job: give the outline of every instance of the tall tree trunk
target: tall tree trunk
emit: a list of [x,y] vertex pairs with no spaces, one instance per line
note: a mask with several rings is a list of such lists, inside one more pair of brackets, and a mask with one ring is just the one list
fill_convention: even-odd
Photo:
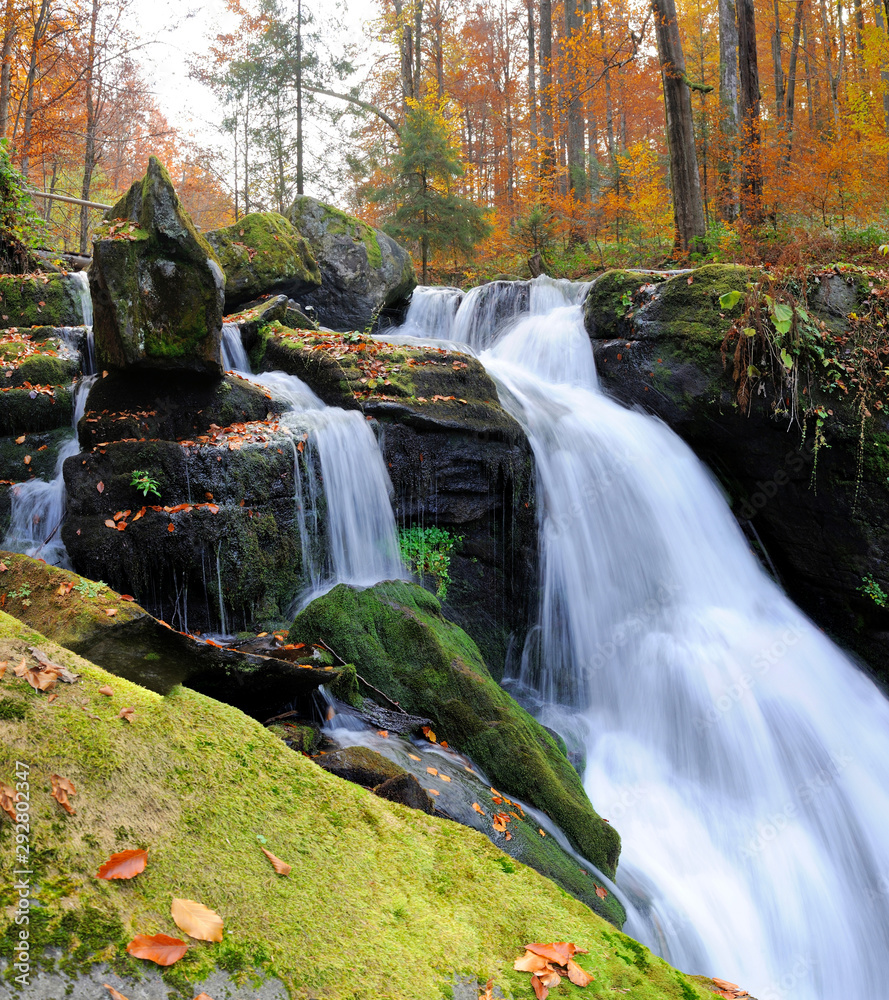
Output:
[[3,25],[2,46],[0,53],[2,60],[2,68],[0,68],[0,138],[5,137],[8,132],[11,85],[11,70],[13,46],[18,30],[14,0],[6,0]]
[[601,0],[596,0],[596,6],[602,57],[605,62],[604,75],[604,83],[606,110],[606,136],[610,161],[613,167],[616,159],[613,105],[612,90],[609,68],[607,63],[608,57],[606,42],[606,28],[602,8]]
[[803,51],[806,86],[808,118],[810,130],[814,131],[816,124],[820,119],[817,109],[820,104],[817,79],[812,72],[810,56],[810,40],[808,22],[808,17],[804,11],[803,18]]
[[793,36],[788,70],[787,85],[785,100],[786,144],[784,158],[784,164],[785,170],[790,161],[792,150],[795,119],[795,95],[798,60],[805,0],[796,0],[793,30]]
[[534,11],[533,0],[527,0],[527,32],[528,54],[528,73],[527,80],[529,100],[530,120],[530,138],[532,152],[536,152],[538,140],[538,122],[536,80],[535,31]]
[[733,177],[739,118],[738,45],[737,17],[734,0],[719,0],[720,92],[720,157],[717,167],[718,176],[717,187],[717,208],[722,219],[731,222],[737,216],[738,204]]
[[865,27],[863,11],[861,0],[853,0],[855,23],[855,46],[856,72],[859,79],[864,79],[863,38]]
[[738,0],[738,21],[740,84],[741,138],[742,145],[741,208],[742,216],[756,226],[762,221],[762,168],[760,106],[760,93],[753,0]]
[[[885,61],[879,70],[883,89],[884,127],[887,138],[889,138],[889,65]],[[889,25],[889,9],[884,13],[879,0],[875,0],[875,17],[877,25],[885,34]],[[889,153],[887,153],[886,164],[887,178],[889,178]]]
[[422,97],[422,48],[423,26],[423,0],[414,0],[414,40],[413,96],[416,101]]
[[[83,165],[83,178],[80,197],[85,201],[89,201],[92,177],[96,162],[97,103],[94,96],[96,53],[96,36],[100,4],[100,0],[92,0],[92,5],[85,77],[86,137]],[[79,234],[80,252],[85,255],[89,246],[89,210],[84,204],[80,211],[80,230]]]
[[26,95],[21,148],[21,172],[27,180],[30,167],[30,149],[33,121],[35,110],[35,99],[40,48],[49,23],[50,15],[50,0],[42,0],[34,27],[29,57],[29,66],[26,82]]
[[399,37],[400,63],[400,73],[403,111],[406,116],[408,108],[407,100],[414,96],[413,66],[413,37],[412,28],[404,10],[403,0],[393,0]]
[[585,189],[586,173],[584,161],[584,144],[582,106],[579,92],[580,86],[576,51],[581,31],[581,18],[577,0],[565,0],[565,32],[566,54],[565,67],[566,79],[563,91],[567,98],[566,117],[566,150],[569,190],[579,200],[585,200]]
[[297,0],[296,76],[296,195],[301,197],[304,193],[304,151],[303,128],[303,74],[302,51],[302,0]]
[[552,46],[552,0],[540,0],[540,82],[541,86],[540,105],[541,132],[543,141],[540,168],[545,188],[551,188],[555,162],[553,109]]
[[444,64],[443,41],[443,27],[444,17],[441,7],[441,0],[435,0],[432,15],[433,39],[433,57],[436,79],[437,95],[440,100],[444,93]]
[[830,24],[825,0],[820,0],[824,62],[830,96],[835,130],[839,125],[839,119],[838,96],[836,86],[838,79],[834,77],[832,49],[833,34]]
[[693,128],[691,96],[687,82],[684,58],[678,27],[674,0],[652,0],[655,19],[658,52],[661,69],[665,104],[667,133],[670,155],[673,202],[677,244],[684,250],[693,250],[706,233]]
[[776,117],[779,124],[783,121],[785,110],[785,80],[783,70],[783,57],[781,33],[781,26],[779,0],[773,0],[774,22],[774,30],[772,38],[772,46]]

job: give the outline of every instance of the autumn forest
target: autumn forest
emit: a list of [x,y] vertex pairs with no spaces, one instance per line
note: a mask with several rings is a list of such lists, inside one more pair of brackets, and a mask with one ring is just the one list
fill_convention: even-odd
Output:
[[[460,283],[499,272],[523,271],[536,253],[545,269],[575,278],[619,263],[658,264],[672,258],[793,262],[801,255],[869,258],[885,238],[889,171],[889,13],[880,0],[691,0],[617,3],[612,0],[385,0],[362,19],[363,47],[340,42],[330,5],[290,0],[226,0],[238,29],[224,33],[207,23],[208,46],[189,66],[196,86],[208,87],[219,103],[218,135],[191,135],[171,124],[151,93],[139,57],[147,42],[132,31],[132,0],[6,0],[4,13],[0,119],[12,161],[34,189],[106,204],[143,172],[150,153],[161,155],[199,226],[209,229],[256,209],[282,211],[297,193],[319,193],[403,237],[438,277]],[[85,251],[100,209],[38,199],[50,248]],[[410,207],[418,163],[410,158],[425,144],[422,185],[443,204]]]

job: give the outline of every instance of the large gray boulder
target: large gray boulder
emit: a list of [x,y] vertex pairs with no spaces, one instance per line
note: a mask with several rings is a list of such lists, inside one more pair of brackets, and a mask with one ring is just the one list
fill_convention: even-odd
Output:
[[302,306],[313,306],[321,324],[339,331],[367,329],[380,311],[404,303],[418,282],[409,253],[384,233],[353,217],[309,197],[297,197],[288,214],[290,221],[308,242],[321,270],[322,283],[320,288],[303,294],[300,298]]
[[207,233],[205,237],[218,256],[226,277],[226,311],[230,312],[238,306],[267,294],[283,294],[296,298],[322,285],[320,270],[307,242],[284,216],[274,212],[248,214],[233,225]]
[[180,200],[164,167],[152,156],[147,173],[108,213],[95,239],[93,261],[89,274],[94,310],[94,324],[97,359],[101,367],[175,370],[222,376],[220,347],[225,278],[216,255],[204,238],[199,235]]

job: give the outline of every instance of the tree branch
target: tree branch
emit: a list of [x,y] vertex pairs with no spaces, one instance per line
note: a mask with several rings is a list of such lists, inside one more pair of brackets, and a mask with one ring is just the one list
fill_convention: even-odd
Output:
[[354,104],[359,107],[376,115],[388,125],[398,135],[400,135],[400,127],[390,116],[375,106],[352,96],[334,92],[324,89],[303,84],[303,90],[345,101]]

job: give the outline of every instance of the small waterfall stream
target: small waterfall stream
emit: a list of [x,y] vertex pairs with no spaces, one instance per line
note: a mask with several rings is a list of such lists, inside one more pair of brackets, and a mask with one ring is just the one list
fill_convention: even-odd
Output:
[[712,476],[662,422],[619,405],[599,392],[592,353],[578,303],[584,289],[538,279],[519,312],[517,290],[490,291],[466,296],[455,314],[450,296],[418,288],[404,328],[411,336],[447,342],[465,338],[498,383],[503,405],[525,428],[535,454],[541,510],[541,603],[538,624],[529,639],[513,687],[541,720],[587,750],[586,786],[593,802],[623,835],[623,849],[617,884],[630,915],[626,930],[685,971],[731,978],[762,1000],[865,1000],[881,994],[889,974],[889,704],[875,686],[783,595],[755,561]]
[[[276,396],[288,400],[292,408],[281,417],[280,423],[290,431],[294,445],[297,521],[307,568],[308,590],[298,601],[303,605],[339,582],[367,587],[383,580],[404,578],[405,570],[399,555],[396,526],[391,501],[392,487],[375,435],[361,411],[328,407],[300,378],[280,372],[253,374],[236,325],[223,327],[223,366],[273,391]],[[320,553],[312,541],[322,517],[325,522],[327,545]],[[318,494],[315,485],[319,478],[323,483],[323,496]],[[302,470],[304,460],[308,475]]]

